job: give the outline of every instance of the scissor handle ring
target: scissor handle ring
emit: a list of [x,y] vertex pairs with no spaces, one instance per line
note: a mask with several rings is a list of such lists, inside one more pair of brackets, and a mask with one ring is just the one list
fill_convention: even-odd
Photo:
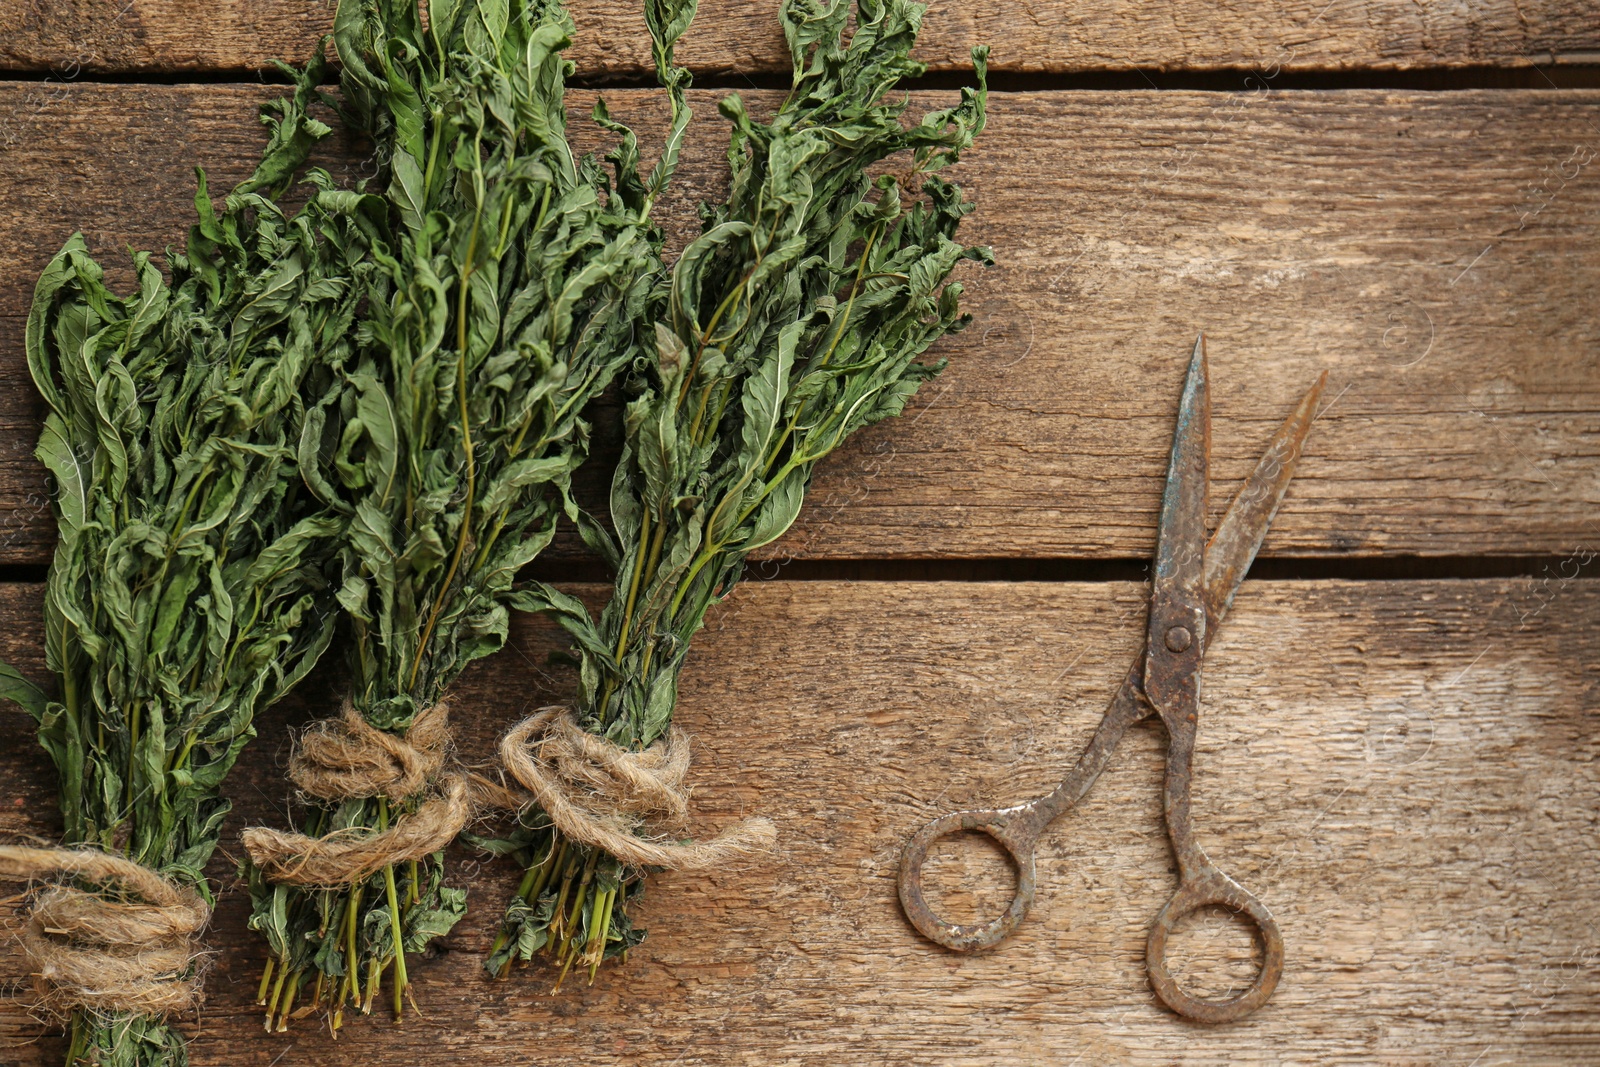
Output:
[[[967,952],[992,947],[1009,935],[1025,918],[1034,898],[1036,885],[1035,845],[1036,833],[1021,823],[1030,806],[1014,809],[955,812],[933,820],[909,839],[902,855],[898,882],[900,902],[907,917],[926,938],[953,950]],[[954,924],[941,919],[930,909],[923,892],[922,871],[930,846],[939,839],[963,831],[979,831],[987,834],[1005,848],[1017,868],[1017,887],[1006,912],[997,918],[982,924]]]
[[[1282,934],[1273,916],[1257,898],[1226,876],[1213,869],[1183,883],[1156,918],[1147,942],[1147,967],[1152,987],[1159,998],[1176,1013],[1206,1023],[1225,1023],[1242,1019],[1258,1009],[1271,997],[1282,974],[1284,955]],[[1220,905],[1247,916],[1254,925],[1263,950],[1262,964],[1253,984],[1238,996],[1224,1000],[1210,1000],[1186,994],[1171,976],[1165,961],[1169,935],[1180,918],[1209,905]]]

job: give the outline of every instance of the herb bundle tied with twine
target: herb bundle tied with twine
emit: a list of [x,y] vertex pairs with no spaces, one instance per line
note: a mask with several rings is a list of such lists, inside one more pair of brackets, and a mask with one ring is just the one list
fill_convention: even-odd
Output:
[[218,788],[253,732],[254,716],[304,677],[328,645],[336,617],[329,574],[341,519],[306,489],[297,466],[302,433],[337,396],[368,255],[354,199],[312,170],[310,203],[292,216],[277,206],[312,147],[330,129],[309,115],[324,69],[320,56],[296,81],[295,94],[268,106],[269,143],[254,174],[214,209],[202,174],[186,254],[169,254],[170,282],[145,253],[132,258],[139,291],[118,297],[80,235],[74,235],[39,279],[25,334],[29,368],[49,410],[36,452],[52,476],[58,541],[45,590],[45,661],[57,684],[53,699],[9,667],[0,668],[0,693],[26,707],[57,770],[66,848],[0,847],[0,877],[59,882],[36,895],[21,941],[45,1013],[67,1018],[67,1062],[117,1067],[182,1067],[186,1046],[168,1019],[198,1004],[203,964],[197,938],[209,919],[212,896],[203,874],[229,807]]
[[[588,426],[579,415],[632,357],[659,266],[660,234],[648,216],[676,158],[675,141],[649,176],[640,176],[635,138],[597,107],[596,120],[620,137],[608,172],[592,158],[575,158],[564,136],[567,16],[553,0],[472,0],[432,5],[426,27],[413,0],[340,0],[334,33],[350,120],[379,145],[382,192],[365,195],[382,226],[370,252],[375,262],[342,398],[311,430],[322,446],[305,454],[308,480],[321,500],[347,520],[338,552],[338,602],[349,623],[348,690],[341,715],[306,733],[289,773],[309,807],[303,833],[256,828],[245,833],[255,928],[265,934],[272,954],[259,988],[269,1030],[320,1006],[337,1030],[346,1007],[369,1012],[386,979],[397,1018],[409,994],[406,957],[453,927],[464,912],[465,891],[446,886],[442,851],[470,820],[476,801],[520,806],[524,798],[460,772],[449,758],[448,688],[467,665],[504,647],[516,574],[548,544],[569,502],[570,476],[587,454]],[[687,76],[662,68],[676,102]],[[660,37],[657,52],[668,63],[672,39]]]
[[[590,971],[639,941],[625,910],[648,868],[708,869],[771,847],[775,831],[765,819],[749,819],[706,841],[682,841],[688,746],[671,724],[681,669],[709,609],[731,592],[750,553],[776,540],[796,521],[814,467],[857,430],[900,413],[919,387],[943,366],[918,361],[934,341],[965,324],[951,272],[962,259],[989,262],[989,252],[953,239],[970,205],[938,171],[958,158],[984,126],[986,49],[973,50],[978,83],[953,107],[904,123],[905,102],[885,98],[898,81],[925,71],[910,56],[924,7],[902,0],[784,0],[780,15],[793,59],[793,88],[770,121],[757,121],[736,94],[720,104],[731,125],[729,193],[722,203],[702,208],[703,232],[688,245],[653,298],[651,350],[635,362],[626,383],[625,446],[610,488],[611,532],[589,522],[580,531],[616,574],[611,598],[597,619],[576,598],[542,583],[521,590],[516,605],[551,613],[574,639],[580,664],[576,706],[547,708],[511,730],[500,747],[504,769],[538,800],[538,814],[498,848],[516,851],[526,870],[486,964],[493,975],[542,952],[554,958],[563,977],[574,964]],[[900,174],[872,177],[870,170],[900,152],[911,157]]]

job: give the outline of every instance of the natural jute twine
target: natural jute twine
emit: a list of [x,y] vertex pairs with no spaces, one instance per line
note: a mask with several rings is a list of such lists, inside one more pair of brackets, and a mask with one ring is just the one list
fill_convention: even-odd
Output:
[[[24,957],[35,978],[41,1010],[62,1016],[75,1009],[160,1016],[181,1012],[197,1004],[201,992],[198,935],[209,919],[210,909],[200,895],[123,856],[97,850],[0,846],[0,876],[27,881],[65,875],[105,888],[97,892],[66,885],[52,885],[36,895],[21,939]],[[137,900],[112,899],[120,894]]]
[[467,778],[455,772],[440,773],[449,752],[448,706],[444,700],[418,713],[403,737],[370,726],[347,700],[338,718],[313,726],[303,738],[290,762],[289,777],[302,792],[325,801],[382,796],[396,802],[433,790],[413,811],[397,817],[388,830],[376,832],[355,828],[318,837],[261,827],[246,829],[242,841],[254,862],[271,882],[329,888],[359,883],[385,867],[426,856],[447,846],[472,819],[473,805]]
[[527,790],[559,831],[568,838],[599,849],[628,864],[675,869],[707,869],[771,849],[776,843],[776,828],[765,818],[746,819],[708,840],[681,842],[643,834],[676,829],[686,821],[689,808],[685,778],[690,758],[687,735],[675,728],[644,751],[629,751],[583,729],[567,707],[546,706],[514,727],[503,739],[499,750],[504,769]]

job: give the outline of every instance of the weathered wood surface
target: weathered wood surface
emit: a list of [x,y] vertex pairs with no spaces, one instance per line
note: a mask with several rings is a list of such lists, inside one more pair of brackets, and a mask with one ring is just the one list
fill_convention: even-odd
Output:
[[[1273,426],[1323,367],[1331,371],[1328,399],[1268,555],[1553,555],[1593,541],[1600,504],[1600,184],[1600,91],[1245,93],[996,93],[990,128],[958,169],[979,204],[969,234],[995,247],[998,267],[964,270],[974,325],[938,348],[952,365],[907,418],[863,434],[823,468],[799,526],[776,552],[810,558],[1143,557],[1149,552],[1183,364],[1197,329],[1211,335],[1218,499],[1245,475]],[[183,240],[196,162],[211,170],[215,189],[240,178],[261,137],[253,109],[270,90],[249,87],[0,85],[0,187],[13,190],[0,215],[0,562],[42,563],[52,538],[41,469],[30,459],[35,414],[21,359],[21,323],[37,272],[74,227],[114,266],[124,245],[159,248]],[[717,193],[724,133],[706,92],[670,217],[685,230],[692,200]],[[655,142],[662,114],[652,91],[608,92],[613,107]],[[365,152],[349,142],[330,150],[329,165],[345,179],[361,173]],[[918,107],[946,103],[950,93],[917,94]]]
[[[919,939],[898,912],[893,874],[903,838],[928,818],[956,807],[1012,802],[1048,789],[1081,749],[1142,634],[1143,587],[1129,584],[749,583],[714,617],[687,670],[679,720],[695,737],[696,810],[708,829],[749,811],[773,816],[782,832],[779,856],[741,871],[656,877],[640,911],[652,937],[626,964],[550,997],[544,968],[492,985],[476,969],[511,876],[502,866],[456,866],[475,910],[443,952],[413,969],[426,1020],[357,1022],[335,1046],[308,1023],[286,1037],[263,1035],[251,1001],[262,953],[245,929],[242,891],[226,893],[210,938],[220,952],[193,1050],[196,1064],[440,1063],[464,1055],[479,1064],[1198,1064],[1576,1064],[1600,1058],[1600,949],[1594,926],[1594,875],[1600,860],[1600,585],[1584,580],[1536,587],[1513,581],[1248,583],[1208,659],[1194,807],[1200,838],[1215,861],[1261,897],[1281,921],[1289,954],[1277,997],[1249,1021],[1213,1030],[1186,1024],[1153,1002],[1142,963],[1145,932],[1175,883],[1160,817],[1160,730],[1135,729],[1089,798],[1048,833],[1040,858],[1041,896],[1028,923],[996,953],[958,958]],[[484,757],[496,732],[536,705],[568,696],[571,676],[539,668],[555,641],[543,622],[519,622],[514,649],[468,674],[458,696],[465,757]],[[238,805],[228,836],[249,819],[281,819],[286,726],[328,700],[315,684],[270,718],[229,788]],[[18,742],[0,751],[4,829],[52,835],[51,782],[21,713],[6,707],[0,721]],[[1225,921],[1200,921],[1179,937],[1193,988],[1216,993],[1249,975],[1249,938]],[[0,586],[0,654],[37,672],[37,586]],[[987,849],[957,846],[940,853],[934,879],[957,915],[976,904],[960,887],[1003,873]],[[49,1040],[0,1052],[0,1063],[39,1067],[57,1062],[59,1046]],[[0,1033],[19,1042],[39,1030],[6,1006]],[[0,954],[0,980],[20,979],[16,959]]]
[[[1370,0],[1250,0],[1220,4],[1194,0],[1154,7],[1128,0],[1095,5],[1016,0],[977,5],[932,0],[917,55],[940,70],[968,68],[973,44],[990,43],[998,70],[1033,72],[1248,69],[1274,77],[1277,70],[1384,69],[1472,66],[1506,67],[1592,61],[1600,50],[1600,23],[1593,0],[1481,0],[1449,5],[1401,4]],[[13,69],[52,70],[64,78],[90,71],[251,71],[267,67],[274,58],[299,60],[331,25],[334,0],[4,0],[0,5],[0,65]],[[697,71],[726,75],[787,73],[789,58],[779,29],[776,0],[705,0],[679,57]],[[638,5],[601,0],[574,0],[569,4],[577,29],[574,57],[586,77],[637,76],[650,70],[649,40]]]

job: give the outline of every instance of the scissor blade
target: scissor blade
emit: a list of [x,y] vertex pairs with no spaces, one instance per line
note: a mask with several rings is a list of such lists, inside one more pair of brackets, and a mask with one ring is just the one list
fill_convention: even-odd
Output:
[[1252,564],[1283,499],[1299,459],[1327,379],[1325,370],[1276,432],[1262,458],[1221,521],[1206,550],[1204,572],[1209,624],[1214,628],[1226,614],[1236,592]]
[[1161,511],[1152,591],[1157,597],[1179,592],[1198,598],[1203,588],[1210,438],[1209,387],[1204,334],[1200,335],[1195,345],[1180,404]]

